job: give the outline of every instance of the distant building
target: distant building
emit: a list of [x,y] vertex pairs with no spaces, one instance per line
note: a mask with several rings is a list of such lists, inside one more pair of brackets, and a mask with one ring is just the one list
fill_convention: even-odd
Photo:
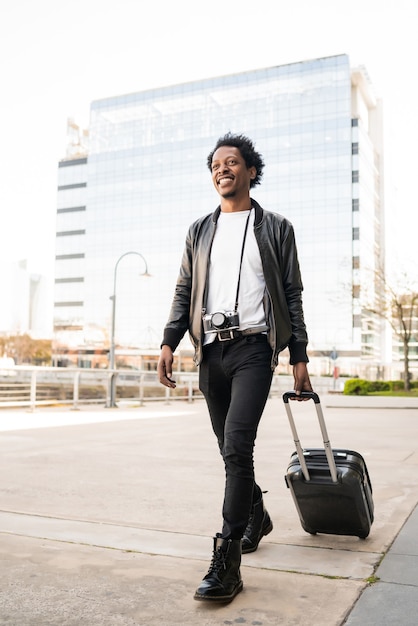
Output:
[[[57,208],[54,307],[54,345],[53,364],[67,364],[67,354],[76,354],[75,363],[80,365],[83,360],[81,356],[86,352],[86,327],[84,309],[87,296],[85,289],[86,279],[86,269],[85,262],[87,250],[86,225],[87,213],[87,142],[88,134],[77,126],[70,118],[67,122],[67,132],[69,141],[66,158],[59,163],[58,184],[58,204]],[[103,348],[107,338],[103,335],[99,338],[100,347]]]
[[[252,193],[264,208],[284,214],[295,226],[304,286],[305,314],[310,338],[311,370],[318,373],[331,372],[336,362],[342,373],[359,373],[365,369],[372,373],[382,364],[383,342],[382,321],[364,314],[361,304],[364,286],[378,297],[378,286],[369,278],[377,267],[384,268],[384,237],[383,152],[381,103],[375,98],[370,81],[364,68],[351,68],[348,56],[338,55],[102,99],[92,103],[89,134],[78,134],[79,145],[89,140],[88,154],[73,149],[59,164],[56,261],[55,330],[57,359],[67,350],[82,354],[108,350],[112,317],[112,300],[116,265],[121,256],[132,251],[117,265],[115,333],[119,362],[127,350],[158,348],[172,297],[188,225],[200,216],[214,210],[218,203],[205,162],[218,137],[229,131],[246,134],[254,140],[266,163],[262,185]],[[152,278],[141,278],[146,266]]]
[[23,334],[29,334],[34,338],[46,338],[51,337],[51,318],[47,311],[47,302],[48,282],[45,276],[31,272],[26,259],[17,262],[13,262],[3,267],[0,282],[2,297],[2,305],[0,311],[0,334],[10,335]]

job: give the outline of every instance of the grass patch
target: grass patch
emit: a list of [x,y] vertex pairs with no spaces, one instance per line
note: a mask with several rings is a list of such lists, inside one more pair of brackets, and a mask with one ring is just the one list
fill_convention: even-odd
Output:
[[368,392],[367,395],[370,396],[374,396],[397,397],[403,397],[418,398],[418,389],[412,389],[412,390],[408,392],[404,391],[384,391]]
[[375,584],[375,583],[380,581],[380,578],[377,576],[373,575],[364,580],[366,583],[370,585]]

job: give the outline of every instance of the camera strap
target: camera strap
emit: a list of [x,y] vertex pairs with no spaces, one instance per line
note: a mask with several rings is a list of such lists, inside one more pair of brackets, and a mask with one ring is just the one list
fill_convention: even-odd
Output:
[[240,260],[239,269],[237,288],[234,312],[236,313],[238,309],[239,292],[242,266],[244,253],[246,239],[250,216],[251,216],[251,212],[252,208],[251,208],[246,221],[243,237]]
[[[244,231],[241,251],[239,268],[238,279],[234,309],[234,313],[237,313],[238,307],[239,292],[240,286],[242,265],[244,253],[246,239],[252,208],[251,206],[246,222]],[[202,315],[206,314],[206,307],[202,307]],[[206,290],[206,294],[208,290],[208,285],[209,279],[207,279]]]

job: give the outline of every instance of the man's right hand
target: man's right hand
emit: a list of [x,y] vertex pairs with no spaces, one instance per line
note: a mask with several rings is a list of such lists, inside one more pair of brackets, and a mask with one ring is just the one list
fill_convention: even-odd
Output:
[[177,383],[172,378],[172,369],[174,357],[173,356],[173,352],[170,346],[166,345],[163,345],[160,356],[157,368],[158,373],[159,377],[159,382],[163,385],[170,388],[175,388]]

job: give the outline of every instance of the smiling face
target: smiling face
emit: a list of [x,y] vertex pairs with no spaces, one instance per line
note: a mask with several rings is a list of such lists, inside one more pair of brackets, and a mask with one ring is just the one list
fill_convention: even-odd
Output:
[[211,169],[213,183],[221,198],[241,200],[249,196],[250,182],[256,175],[256,167],[247,168],[246,164],[238,148],[230,146],[222,146],[216,150],[213,155]]

